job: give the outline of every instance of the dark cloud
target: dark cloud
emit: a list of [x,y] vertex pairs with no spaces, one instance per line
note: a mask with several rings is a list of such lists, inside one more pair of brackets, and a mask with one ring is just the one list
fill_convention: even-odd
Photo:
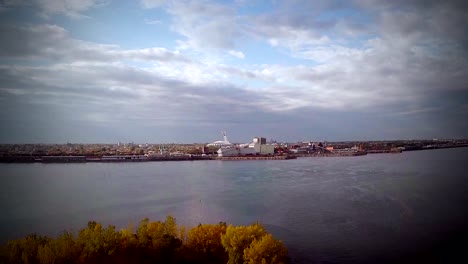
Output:
[[79,60],[86,61],[96,61],[100,62],[107,61],[117,61],[126,59],[131,60],[154,61],[163,61],[190,62],[190,60],[176,53],[163,48],[151,48],[132,50],[126,50],[114,45],[109,45],[99,44],[77,40],[71,38],[66,30],[60,26],[47,24],[37,25],[21,25],[1,24],[0,27],[0,34],[5,37],[0,44],[0,56],[6,58],[45,59],[59,61],[75,61]]
[[[208,122],[212,123],[221,122],[231,122],[232,118],[236,118],[236,113],[245,114],[248,106],[250,113],[260,109],[255,106],[255,101],[262,96],[241,90],[231,85],[220,83],[213,83],[209,86],[201,86],[160,76],[153,73],[125,66],[97,65],[85,64],[83,65],[61,65],[50,67],[17,67],[13,68],[5,67],[0,68],[2,78],[1,97],[9,101],[16,101],[26,108],[45,106],[62,112],[64,116],[72,117],[81,122],[88,123],[103,122],[107,120],[123,121],[132,120],[138,120],[142,123],[152,121],[166,124],[172,122]],[[16,118],[23,119],[28,116],[17,113]],[[4,112],[1,119],[10,118],[9,114]],[[70,82],[74,76],[81,76],[76,81]],[[44,117],[35,116],[40,119]]]
[[466,12],[468,5],[466,1],[459,0],[439,1],[423,1],[419,0],[409,1],[380,1],[364,0],[362,1],[356,1],[360,7],[370,10],[376,13],[376,18],[380,25],[380,33],[384,35],[388,35],[392,37],[401,37],[406,38],[412,36],[418,38],[419,41],[432,42],[440,42],[444,43],[449,42],[453,44],[460,45],[464,49],[468,48],[468,37],[463,26],[468,23],[468,16]]

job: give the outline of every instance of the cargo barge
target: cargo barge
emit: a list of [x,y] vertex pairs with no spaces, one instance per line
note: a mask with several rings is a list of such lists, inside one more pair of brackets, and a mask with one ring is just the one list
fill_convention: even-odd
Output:
[[162,161],[180,161],[203,160],[210,160],[213,158],[209,156],[192,156],[188,155],[180,156],[170,156],[148,157],[141,155],[129,155],[127,156],[123,155],[121,156],[106,156],[98,157],[76,156],[18,156],[0,157],[0,162],[3,163],[75,163],[98,162],[139,162]]
[[311,153],[301,153],[293,154],[297,157],[341,157],[360,156],[367,155],[367,152],[365,151],[342,151],[340,152],[331,152]]
[[184,161],[207,160],[281,160],[296,159],[297,157],[293,155],[281,155],[283,156],[273,155],[237,156],[222,157],[212,156],[197,156],[193,155],[191,156],[187,155],[181,156],[160,156],[156,157],[136,156],[132,156],[109,156],[97,157],[75,156],[49,156],[27,157],[16,156],[8,157],[0,157],[0,162],[3,163],[84,163],[91,162],[89,163],[101,162],[110,163],[133,162],[147,162],[170,161]]
[[273,156],[274,155],[270,156],[234,156],[220,157],[216,157],[212,159],[219,160],[283,160],[296,159],[297,157],[293,155]]

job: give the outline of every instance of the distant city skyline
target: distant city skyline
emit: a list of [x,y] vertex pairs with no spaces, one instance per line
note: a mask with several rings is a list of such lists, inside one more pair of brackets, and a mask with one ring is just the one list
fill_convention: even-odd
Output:
[[154,0],[128,1],[94,0],[8,0],[0,2],[0,143],[111,143],[124,142],[147,143],[206,143],[222,139],[221,131],[226,129],[230,142],[246,142],[257,136],[284,142],[294,142],[306,140],[327,141],[468,138],[468,36],[466,32],[468,3],[464,1],[401,1],[358,0],[346,1],[244,1],[188,1]]

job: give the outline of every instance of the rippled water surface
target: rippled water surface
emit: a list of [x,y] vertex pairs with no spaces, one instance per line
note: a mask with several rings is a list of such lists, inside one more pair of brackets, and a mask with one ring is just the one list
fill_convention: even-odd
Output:
[[0,240],[4,241],[34,232],[55,236],[62,230],[76,230],[85,226],[89,219],[124,227],[131,223],[137,224],[144,216],[158,221],[171,213],[179,223],[192,226],[202,223],[216,223],[220,221],[236,224],[249,224],[258,220],[289,248],[293,263],[339,263],[370,262],[414,254],[446,242],[465,229],[468,182],[467,166],[468,148],[462,148],[336,158],[305,158],[281,161],[209,161],[63,164],[0,164]]

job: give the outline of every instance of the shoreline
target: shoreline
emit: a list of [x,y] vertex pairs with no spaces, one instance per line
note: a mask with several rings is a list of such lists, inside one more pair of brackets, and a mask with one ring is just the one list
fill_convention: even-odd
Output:
[[[4,156],[0,157],[0,163],[89,163],[111,163],[134,162],[150,162],[173,161],[186,161],[209,160],[219,160],[223,161],[242,160],[285,160],[310,157],[353,157],[371,154],[397,154],[408,151],[436,150],[440,149],[457,148],[468,147],[468,145],[459,145],[455,146],[449,146],[425,148],[411,149],[396,152],[388,150],[374,151],[373,150],[352,152],[344,151],[339,152],[317,153],[310,153],[264,156],[265,155],[249,156],[235,156],[229,157],[207,156],[190,155],[176,156],[144,157],[141,155],[128,155],[123,158],[108,159],[103,159],[103,157],[89,156],[16,156]],[[106,157],[121,157],[123,156],[108,156]]]

